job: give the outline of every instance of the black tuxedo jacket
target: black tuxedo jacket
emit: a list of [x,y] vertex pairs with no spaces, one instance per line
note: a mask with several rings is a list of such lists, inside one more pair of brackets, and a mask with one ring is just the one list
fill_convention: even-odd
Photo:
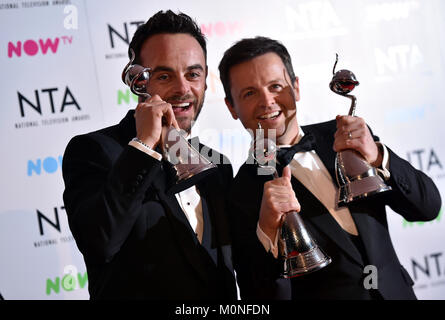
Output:
[[[232,178],[232,167],[226,158],[217,153],[221,161],[216,170],[198,182],[197,186],[201,196],[204,222],[204,233],[201,245],[173,193],[169,192],[173,179],[171,164],[164,161],[159,161],[127,144],[136,134],[134,116],[134,111],[130,111],[119,124],[94,132],[74,137],[67,146],[63,160],[63,175],[65,183],[64,200],[70,228],[85,261],[89,280],[90,299],[172,299],[189,300],[204,299],[208,300],[221,299],[236,300],[236,288],[232,264],[229,232],[226,218],[225,195]],[[215,160],[215,155],[212,150],[208,155]]]
[[[440,194],[431,179],[399,157],[388,148],[391,178],[387,183],[392,187],[392,191],[386,192],[348,206],[357,227],[364,246],[365,255],[361,254],[351,239],[317,198],[293,176],[291,182],[301,207],[301,216],[307,228],[320,247],[332,258],[333,262],[325,268],[310,274],[290,279],[279,279],[279,273],[282,266],[279,259],[274,259],[271,253],[267,253],[257,237],[256,230],[264,183],[272,177],[258,175],[256,165],[244,163],[236,176],[230,193],[231,219],[233,227],[233,252],[235,269],[242,299],[369,299],[379,296],[388,299],[416,299],[412,289],[413,281],[398,260],[389,235],[385,208],[386,204],[409,221],[426,221],[436,218],[441,205]],[[316,152],[328,170],[335,182],[336,180],[334,168],[335,155],[333,144],[336,125],[335,121],[328,122],[301,127],[305,133],[313,133],[316,138]],[[365,265],[373,265],[377,267],[378,293],[365,289],[364,278],[369,274],[364,272]]]

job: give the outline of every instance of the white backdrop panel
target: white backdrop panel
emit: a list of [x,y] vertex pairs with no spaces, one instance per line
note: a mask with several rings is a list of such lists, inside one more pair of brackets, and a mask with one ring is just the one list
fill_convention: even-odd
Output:
[[[385,144],[434,179],[443,196],[445,192],[445,147],[440,138],[445,135],[443,86],[445,75],[445,3],[440,0],[389,0],[385,1],[313,0],[240,1],[230,0],[220,2],[199,0],[191,1],[165,0],[161,1],[77,0],[19,1],[1,0],[0,5],[0,68],[4,80],[0,89],[3,105],[0,129],[0,147],[5,150],[0,169],[1,180],[0,227],[0,292],[5,299],[88,299],[86,269],[68,227],[62,196],[64,187],[61,172],[62,155],[71,136],[115,124],[137,103],[121,80],[121,71],[128,61],[127,52],[128,44],[137,26],[159,10],[183,11],[196,19],[208,39],[208,86],[204,108],[193,130],[203,142],[223,152],[230,158],[236,172],[246,157],[250,139],[239,122],[232,119],[223,102],[224,94],[219,78],[218,64],[225,50],[238,39],[260,35],[276,38],[286,45],[292,57],[295,70],[300,79],[301,99],[298,108],[300,124],[331,120],[338,114],[347,114],[350,101],[332,93],[329,88],[336,52],[340,57],[337,69],[351,69],[361,83],[354,92],[358,100],[357,115],[363,117]],[[441,212],[437,220],[425,223],[408,223],[395,213],[389,213],[390,231],[401,261],[416,282],[415,291],[420,299],[445,299],[444,223]]]

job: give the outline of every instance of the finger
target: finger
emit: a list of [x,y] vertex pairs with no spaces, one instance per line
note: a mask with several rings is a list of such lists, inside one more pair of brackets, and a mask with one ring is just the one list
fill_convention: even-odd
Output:
[[278,177],[280,178],[275,178],[275,179],[265,184],[265,189],[278,190],[283,189],[287,189],[292,190],[292,185],[290,179],[286,177]]
[[337,115],[336,119],[338,124],[343,125],[349,125],[353,123],[359,119],[361,119],[360,117],[344,115]]
[[[155,101],[147,102],[143,102],[139,103],[135,109],[135,111],[137,111],[141,112],[145,110],[149,111],[150,113],[150,108],[156,108],[162,107],[163,104],[165,104],[165,102],[161,100],[157,100]],[[151,109],[152,110],[154,109]]]
[[276,201],[277,202],[271,202],[271,208],[277,213],[284,213],[292,211],[297,211],[297,212],[301,211],[301,207],[299,203],[294,196],[289,198],[285,200],[287,201],[280,202]]
[[272,203],[280,205],[293,205],[298,204],[298,202],[295,196],[295,194],[290,194],[286,193],[288,194],[281,194],[283,195],[278,194],[274,194],[274,195],[269,197],[268,200]]
[[172,126],[172,123],[175,122],[176,122],[175,116],[172,108],[170,104],[167,104],[163,110],[165,119],[167,126]]
[[350,132],[343,134],[335,139],[334,141],[333,150],[337,152],[346,149],[353,149],[357,147],[361,142],[362,138],[357,136],[355,136],[356,132]]
[[286,212],[293,212],[291,211],[299,212],[301,211],[301,207],[298,201],[294,200],[296,201],[292,201],[285,204],[283,209],[285,213]]
[[282,173],[282,177],[286,178],[289,182],[291,179],[291,171],[289,166],[287,164],[286,168],[285,166]]
[[271,215],[275,217],[275,219],[278,219],[281,214],[286,213],[292,211],[298,211],[300,210],[299,206],[295,203],[285,202],[287,203],[271,203],[267,205],[267,207],[271,213]]
[[173,113],[172,124],[177,130],[181,130],[181,129],[178,124],[176,118],[174,114],[174,111]]
[[340,125],[334,135],[335,142],[334,140],[335,147],[334,149],[347,147],[351,146],[352,141],[358,139],[360,143],[368,135],[368,131],[366,124],[363,119],[359,118],[348,125]]
[[282,203],[286,203],[295,198],[295,194],[293,190],[285,189],[274,189],[272,190],[267,190],[264,194],[266,198],[273,202]]
[[354,145],[356,139],[349,139],[347,136],[347,134],[340,134],[338,135],[337,135],[334,141],[333,148],[334,151],[337,152],[347,149],[352,148]]
[[348,131],[357,129],[359,127],[359,123],[363,121],[364,122],[362,118],[353,116],[337,116],[336,118],[337,130],[342,131]]
[[150,103],[158,101],[163,101],[159,95],[157,94],[154,95],[150,98],[145,101],[145,103]]

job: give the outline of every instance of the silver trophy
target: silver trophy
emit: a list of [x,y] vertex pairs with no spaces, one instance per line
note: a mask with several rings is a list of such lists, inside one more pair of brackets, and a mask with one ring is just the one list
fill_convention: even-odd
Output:
[[[383,180],[378,174],[377,169],[370,165],[359,152],[351,149],[347,149],[337,153],[335,161],[335,167],[337,182],[339,186],[338,198],[337,202],[338,206],[342,206],[356,200],[364,198],[379,193],[391,190],[391,187],[385,184]],[[351,104],[348,115],[355,116],[356,104],[357,100],[355,96],[349,94],[359,83],[353,73],[348,70],[341,70],[334,72],[338,61],[338,55],[336,55],[336,60],[333,69],[333,77],[329,86],[332,91],[347,98],[351,99]]]
[[[278,242],[279,255],[283,262],[283,270],[281,274],[281,278],[291,278],[307,274],[321,269],[331,263],[331,258],[324,253],[311,236],[298,212],[292,211],[282,216]],[[269,174],[276,178],[278,177],[276,166],[276,161],[277,149],[276,145],[272,140],[265,138],[263,134],[259,134],[253,143],[251,152],[257,164],[261,170],[260,174],[264,175]],[[258,124],[260,133],[262,131],[260,123]]]
[[[172,126],[164,126],[162,131],[161,140],[161,146],[164,159],[171,163],[176,172],[176,184],[171,190],[174,192],[178,192],[187,188],[194,184],[205,173],[209,173],[210,170],[218,167],[198,152],[184,137],[183,133]],[[129,86],[131,92],[145,100],[152,96],[147,92],[147,86],[150,76],[151,69],[137,64],[132,64],[135,58],[135,54],[132,48],[130,48],[131,57],[130,61],[125,67],[122,73],[122,79],[125,84]]]

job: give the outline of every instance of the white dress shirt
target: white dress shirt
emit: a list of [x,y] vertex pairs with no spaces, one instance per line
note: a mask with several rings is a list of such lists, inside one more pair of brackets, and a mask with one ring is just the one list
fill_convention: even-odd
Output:
[[[296,178],[322,203],[337,222],[344,230],[354,235],[358,235],[358,231],[350,212],[347,207],[337,207],[336,202],[336,196],[338,189],[337,183],[332,178],[328,171],[319,157],[314,150],[299,152],[295,154],[289,165],[291,170],[292,176]],[[257,235],[260,241],[266,250],[272,252],[275,258],[279,255],[277,246],[278,238],[278,230],[274,243],[262,230],[257,222]],[[379,170],[387,180],[389,177],[389,170],[388,152],[385,146],[381,144],[383,148],[383,156],[382,169]],[[300,141],[304,134],[301,128],[299,128],[299,136],[296,142]],[[302,208],[302,214],[304,214],[304,208]],[[280,147],[289,147],[287,146],[277,146]]]
[[[192,186],[192,187],[175,194],[177,200],[185,215],[186,216],[200,243],[202,242],[203,230],[203,219],[201,198],[197,189],[196,186]],[[160,161],[162,160],[162,155],[145,145],[139,142],[131,140],[128,144]]]

